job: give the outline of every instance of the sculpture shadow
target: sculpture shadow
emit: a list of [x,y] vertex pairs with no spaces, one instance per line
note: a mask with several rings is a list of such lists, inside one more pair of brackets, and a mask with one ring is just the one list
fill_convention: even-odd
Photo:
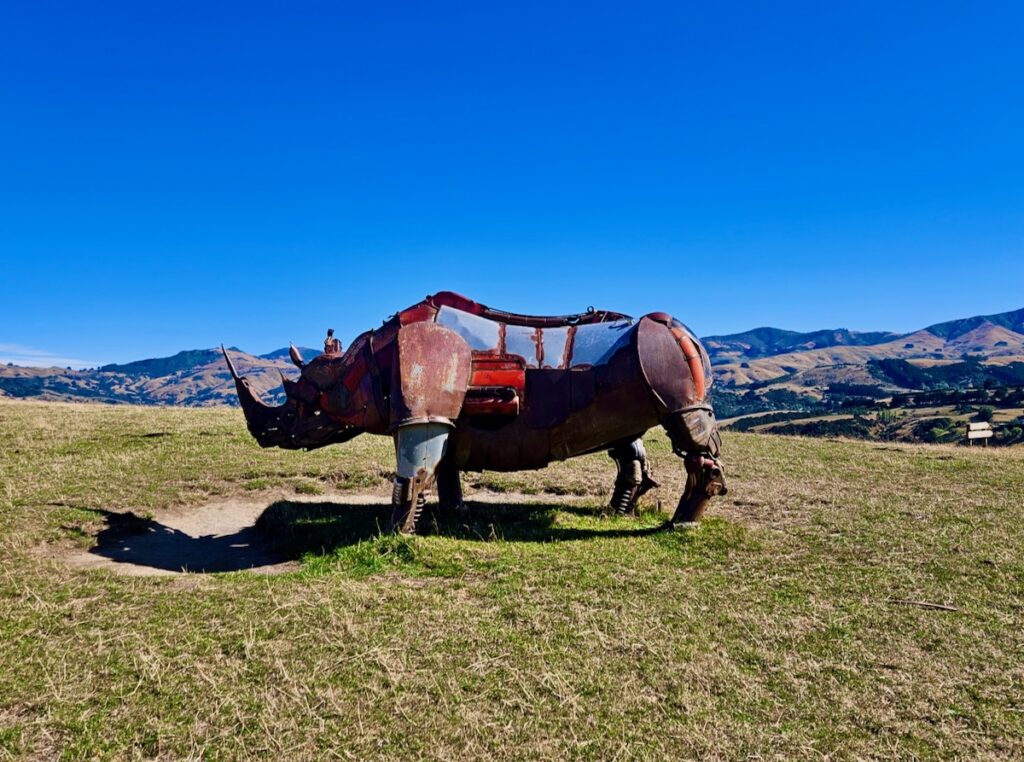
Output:
[[[378,537],[386,531],[391,508],[388,503],[305,502],[282,500],[270,504],[254,523],[225,534],[195,536],[154,519],[100,509],[92,509],[103,517],[106,525],[96,536],[96,545],[88,552],[115,562],[173,572],[216,573],[257,569],[297,559],[308,553],[322,554]],[[503,504],[468,502],[466,513],[442,512],[435,506],[428,506],[425,518],[426,533],[469,541],[552,542],[643,536],[659,532],[661,527],[637,526],[623,528],[621,522],[609,523],[609,528],[587,528],[560,526],[557,522],[558,511],[597,518],[599,512],[565,504]]]
[[155,520],[142,517],[130,512],[120,513],[99,509],[91,509],[104,517],[106,526],[96,535],[96,545],[89,552],[116,562],[174,572],[194,572],[209,573],[238,571],[274,565],[287,560],[269,544],[256,527],[250,525],[227,534],[194,536]]
[[[507,505],[468,501],[466,512],[442,511],[435,506],[428,506],[422,524],[428,527],[424,533],[468,541],[553,542],[643,536],[661,532],[663,527],[637,526],[623,528],[619,521],[605,529],[560,526],[557,522],[557,512],[566,512],[597,518],[600,512],[563,504],[521,504]],[[391,509],[389,504],[350,504],[339,502],[302,502],[278,501],[269,506],[256,522],[256,527],[274,548],[288,557],[294,558],[306,553],[324,553],[377,537],[386,530]]]

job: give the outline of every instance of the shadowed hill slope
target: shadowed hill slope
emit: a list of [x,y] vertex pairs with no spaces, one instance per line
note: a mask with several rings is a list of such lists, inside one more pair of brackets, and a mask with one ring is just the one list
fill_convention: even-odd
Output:
[[1024,308],[1013,311],[985,316],[979,316],[940,323],[930,326],[926,330],[935,335],[949,340],[957,338],[987,323],[995,326],[999,326],[1018,334],[1024,333]]

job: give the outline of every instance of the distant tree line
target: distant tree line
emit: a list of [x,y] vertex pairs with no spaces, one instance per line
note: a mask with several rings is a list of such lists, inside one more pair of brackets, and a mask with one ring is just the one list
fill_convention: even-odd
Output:
[[774,389],[761,393],[753,389],[738,390],[731,388],[719,387],[713,389],[712,398],[716,416],[720,419],[765,412],[788,410],[811,411],[824,411],[828,408],[822,401],[812,396],[800,394],[786,389]]
[[803,417],[807,417],[808,413],[804,411],[780,411],[758,415],[754,415],[742,418],[730,424],[725,428],[729,430],[745,432],[765,424],[781,422]]
[[868,364],[869,371],[879,380],[906,389],[934,390],[1013,386],[1024,386],[1024,362],[1014,362],[1003,366],[982,364],[980,358],[969,356],[962,362],[926,367],[915,365],[906,360],[896,359],[871,360]]
[[998,408],[1009,408],[1024,407],[1024,386],[990,387],[942,390],[894,395],[889,403],[890,408],[936,407],[950,405],[970,406],[975,405],[988,405]]

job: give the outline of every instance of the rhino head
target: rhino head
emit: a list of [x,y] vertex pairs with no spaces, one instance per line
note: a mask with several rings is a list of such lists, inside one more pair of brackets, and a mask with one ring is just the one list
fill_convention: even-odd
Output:
[[343,392],[343,387],[335,381],[341,372],[328,374],[325,382],[323,373],[318,374],[319,386],[305,378],[308,366],[303,365],[297,351],[292,347],[292,360],[303,369],[303,375],[297,382],[282,377],[286,398],[285,404],[278,406],[267,405],[260,397],[246,377],[239,375],[227,351],[221,346],[222,351],[250,432],[262,447],[278,447],[286,449],[314,449],[330,444],[347,441],[361,433],[365,429],[339,419],[339,415],[331,415],[323,408],[322,401],[324,393],[330,396],[332,391]]

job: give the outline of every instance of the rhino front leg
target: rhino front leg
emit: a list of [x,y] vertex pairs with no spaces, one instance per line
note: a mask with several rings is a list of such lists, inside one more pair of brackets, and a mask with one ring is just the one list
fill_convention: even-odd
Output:
[[694,455],[686,455],[684,459],[687,475],[685,487],[676,510],[669,522],[670,527],[682,527],[695,525],[701,518],[710,499],[717,495],[723,495],[727,493],[723,468],[721,462],[710,454],[699,453]]
[[671,527],[693,526],[700,520],[710,499],[718,495],[725,495],[727,490],[723,464],[719,459],[721,444],[719,432],[710,406],[696,405],[678,412],[663,422],[672,443],[674,452],[683,458],[687,476],[684,490],[675,512],[667,525]]
[[397,462],[396,477],[393,485],[390,530],[405,534],[416,534],[428,491],[435,481],[437,471],[445,453],[450,427],[440,423],[418,423],[400,427],[395,435],[396,458]]

